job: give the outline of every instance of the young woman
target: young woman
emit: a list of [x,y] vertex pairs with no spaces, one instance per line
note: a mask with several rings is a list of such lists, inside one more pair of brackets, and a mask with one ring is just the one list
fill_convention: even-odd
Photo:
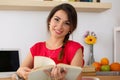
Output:
[[[30,51],[26,58],[23,62],[19,69],[17,70],[17,74],[22,78],[27,79],[27,77],[33,67],[33,63],[35,55],[36,56],[44,56],[48,57],[52,59],[56,62],[56,64],[62,63],[70,65],[83,67],[83,50],[83,46],[77,42],[70,40],[68,40],[71,33],[76,29],[77,25],[77,14],[75,9],[72,5],[65,3],[64,3],[55,7],[50,13],[47,20],[47,24],[48,30],[50,34],[50,36],[48,40],[41,42],[39,42],[34,45],[30,48]],[[51,80],[66,80],[65,77],[65,76],[67,73],[66,69],[63,74],[60,72],[61,68],[57,66],[56,65],[48,75],[52,77]],[[80,74],[76,80],[81,80],[81,77]]]

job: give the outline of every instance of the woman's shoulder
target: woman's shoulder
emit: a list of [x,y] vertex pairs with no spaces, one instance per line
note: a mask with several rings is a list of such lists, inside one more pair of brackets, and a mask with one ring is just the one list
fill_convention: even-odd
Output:
[[66,44],[66,48],[69,49],[74,49],[72,48],[76,49],[81,48],[83,49],[83,45],[82,45],[78,42],[77,41],[69,40]]
[[32,46],[40,46],[45,44],[45,41],[41,42],[37,42]]
[[69,40],[66,45],[70,46],[70,45],[74,46],[72,45],[81,45],[82,46],[79,42],[71,40]]

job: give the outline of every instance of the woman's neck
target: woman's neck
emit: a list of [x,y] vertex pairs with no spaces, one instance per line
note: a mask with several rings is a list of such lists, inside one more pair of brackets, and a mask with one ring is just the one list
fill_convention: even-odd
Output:
[[60,48],[63,44],[63,39],[59,39],[49,38],[46,42],[46,47],[50,49],[55,49]]

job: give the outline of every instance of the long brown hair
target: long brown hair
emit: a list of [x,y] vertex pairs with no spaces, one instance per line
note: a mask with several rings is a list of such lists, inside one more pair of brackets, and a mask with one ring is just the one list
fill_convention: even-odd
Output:
[[68,17],[68,19],[70,22],[70,31],[65,37],[63,41],[63,44],[62,49],[59,55],[58,59],[61,60],[63,58],[64,54],[64,49],[65,45],[67,42],[69,38],[69,35],[76,29],[77,25],[77,13],[74,7],[70,4],[66,3],[63,3],[59,5],[55,7],[54,7],[48,16],[47,21],[47,27],[49,32],[49,23],[54,14],[59,10],[62,10],[66,12]]

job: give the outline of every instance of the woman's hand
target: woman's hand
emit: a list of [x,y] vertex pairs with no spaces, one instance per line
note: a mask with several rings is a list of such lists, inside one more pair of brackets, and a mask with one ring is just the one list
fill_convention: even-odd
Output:
[[29,74],[31,70],[30,68],[26,67],[20,67],[17,71],[18,76],[21,78],[25,79],[26,80],[27,79]]
[[67,73],[67,70],[64,69],[58,66],[54,66],[51,71],[45,70],[45,74],[46,72],[49,77],[50,75],[51,80],[65,80],[65,77]]

